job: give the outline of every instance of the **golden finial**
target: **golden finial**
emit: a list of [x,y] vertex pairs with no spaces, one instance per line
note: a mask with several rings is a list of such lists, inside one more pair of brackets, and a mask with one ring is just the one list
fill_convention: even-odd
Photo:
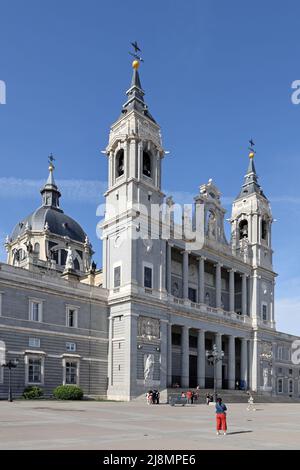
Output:
[[138,60],[134,60],[132,63],[132,67],[136,70],[139,68],[140,62]]
[[249,157],[250,159],[254,158],[255,155],[253,151],[250,151],[249,153]]

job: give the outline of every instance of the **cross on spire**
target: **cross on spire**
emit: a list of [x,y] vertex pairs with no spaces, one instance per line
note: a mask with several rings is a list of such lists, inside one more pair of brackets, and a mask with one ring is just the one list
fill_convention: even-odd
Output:
[[135,59],[141,61],[139,62],[144,62],[143,58],[138,54],[139,52],[140,54],[141,50],[138,45],[136,40],[135,42],[131,42],[131,44],[134,50],[134,54],[133,52],[129,52],[130,56],[131,54]]

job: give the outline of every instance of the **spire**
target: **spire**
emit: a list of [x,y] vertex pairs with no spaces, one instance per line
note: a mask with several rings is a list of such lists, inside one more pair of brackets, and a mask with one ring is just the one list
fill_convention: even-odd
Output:
[[54,177],[54,170],[55,168],[53,162],[55,160],[51,153],[49,157],[49,173],[48,178],[44,186],[41,190],[42,200],[42,205],[44,206],[48,206],[60,210],[59,207],[59,199],[61,195],[55,182]]
[[245,197],[251,194],[256,193],[266,198],[258,182],[258,177],[255,166],[254,161],[255,153],[254,146],[254,142],[250,139],[250,146],[251,144],[249,155],[249,163],[246,175],[245,175],[243,184],[240,192],[237,198]]
[[135,53],[129,53],[135,57],[132,63],[133,71],[131,83],[130,88],[125,92],[128,98],[123,106],[121,118],[125,114],[126,114],[130,111],[135,110],[144,115],[154,122],[156,121],[154,119],[148,111],[148,107],[144,101],[144,91],[143,91],[139,75],[138,69],[140,65],[140,62],[143,62],[143,59],[137,55],[137,51],[141,51],[138,47],[136,42],[132,44],[135,50]]

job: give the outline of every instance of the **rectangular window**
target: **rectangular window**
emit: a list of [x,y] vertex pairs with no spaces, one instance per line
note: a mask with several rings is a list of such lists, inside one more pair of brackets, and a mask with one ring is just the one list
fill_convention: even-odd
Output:
[[172,332],[172,345],[175,345],[180,346],[181,344],[181,334],[176,332]]
[[66,378],[65,383],[67,384],[76,385],[77,383],[77,362],[67,361],[66,364]]
[[198,341],[197,340],[197,336],[189,335],[189,347],[193,348],[197,348]]
[[283,381],[284,380],[280,379],[278,381],[278,393],[283,393]]
[[293,375],[293,370],[291,369],[289,369],[289,375]]
[[66,326],[72,328],[77,328],[78,318],[78,309],[71,307],[67,307],[66,316]]
[[28,363],[28,382],[31,383],[41,383],[42,364],[42,360],[39,358],[29,358]]
[[263,321],[267,321],[267,306],[268,305],[264,304],[262,306],[262,319]]
[[114,288],[116,288],[120,287],[121,283],[121,266],[116,266],[114,269]]
[[196,289],[192,288],[189,288],[188,291],[188,296],[189,300],[192,300],[190,301],[196,303],[197,299],[196,298],[197,293]]
[[289,380],[289,394],[293,394],[294,388],[293,384],[293,380]]
[[152,268],[145,266],[144,267],[144,287],[147,288],[152,289]]
[[40,348],[40,339],[38,338],[29,338],[29,347],[33,347]]
[[30,300],[30,306],[29,319],[32,321],[41,322],[42,320],[42,302],[40,301]]
[[76,343],[72,342],[66,342],[66,350],[69,352],[75,352],[76,350]]

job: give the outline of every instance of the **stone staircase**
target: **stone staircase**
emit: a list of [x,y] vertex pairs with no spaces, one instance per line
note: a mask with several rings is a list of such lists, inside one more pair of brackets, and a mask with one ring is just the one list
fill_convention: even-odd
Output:
[[[255,403],[300,403],[300,397],[293,397],[277,395],[270,395],[269,393],[257,392],[251,392]],[[247,403],[249,398],[246,392],[241,390],[233,390],[223,389],[218,391],[218,396],[222,397],[223,401],[226,403]],[[169,388],[160,392],[160,403],[167,403],[171,395],[181,395],[181,393],[190,390],[196,392],[196,389],[192,388],[187,389],[185,388]],[[198,404],[202,404],[206,403],[206,396],[209,392],[209,394],[213,395],[213,389],[199,389],[200,397]],[[135,400],[142,401],[146,401],[145,393],[135,398]]]

